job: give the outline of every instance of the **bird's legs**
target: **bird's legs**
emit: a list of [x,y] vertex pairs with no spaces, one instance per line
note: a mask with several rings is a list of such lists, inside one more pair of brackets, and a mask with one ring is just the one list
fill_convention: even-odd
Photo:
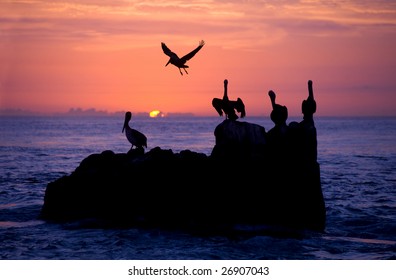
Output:
[[[181,72],[181,68],[179,68],[180,74],[183,75],[182,70]],[[184,68],[183,68],[186,73],[187,74],[188,74],[187,70]]]

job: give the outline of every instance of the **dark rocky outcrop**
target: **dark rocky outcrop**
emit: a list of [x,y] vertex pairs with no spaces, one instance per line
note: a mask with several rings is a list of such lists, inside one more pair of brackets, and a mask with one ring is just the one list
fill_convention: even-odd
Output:
[[295,145],[284,146],[285,152],[279,157],[266,139],[267,135],[264,127],[246,122],[226,120],[215,128],[216,145],[209,156],[188,150],[177,153],[157,147],[145,153],[140,150],[132,150],[127,153],[117,154],[111,151],[90,155],[82,161],[75,171],[48,184],[41,213],[41,218],[50,221],[61,222],[85,219],[96,219],[112,225],[131,226],[158,226],[163,227],[216,229],[231,227],[237,224],[258,225],[276,225],[299,229],[307,229],[321,231],[325,228],[325,206],[321,188],[319,163],[314,159],[304,156],[298,146],[301,142],[297,127],[291,135]]

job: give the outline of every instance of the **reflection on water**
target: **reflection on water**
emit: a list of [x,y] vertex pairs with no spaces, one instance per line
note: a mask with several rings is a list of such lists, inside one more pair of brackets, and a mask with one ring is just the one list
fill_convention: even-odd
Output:
[[352,237],[348,237],[324,236],[323,238],[327,240],[334,241],[356,242],[368,243],[375,244],[396,245],[396,241],[390,240],[372,239],[362,238]]
[[23,227],[27,227],[36,226],[42,224],[46,223],[45,222],[40,220],[30,220],[32,221],[23,222],[5,221],[0,221],[0,228],[6,228]]

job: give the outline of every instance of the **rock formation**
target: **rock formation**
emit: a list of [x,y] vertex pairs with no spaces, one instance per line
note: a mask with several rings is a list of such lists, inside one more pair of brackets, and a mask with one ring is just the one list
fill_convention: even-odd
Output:
[[157,147],[143,153],[132,150],[128,153],[117,154],[111,151],[90,155],[82,161],[75,171],[48,184],[41,213],[41,218],[50,221],[61,222],[85,219],[97,219],[113,226],[151,226],[173,228],[199,228],[208,229],[231,228],[235,225],[271,225],[301,229],[323,231],[325,227],[325,205],[321,188],[319,163],[300,153],[299,145],[301,145],[299,130],[304,129],[296,125],[293,131],[292,144],[287,146],[281,156],[277,155],[268,144],[264,127],[256,124],[231,120],[225,120],[215,128],[216,143],[210,156],[185,149],[178,153]]

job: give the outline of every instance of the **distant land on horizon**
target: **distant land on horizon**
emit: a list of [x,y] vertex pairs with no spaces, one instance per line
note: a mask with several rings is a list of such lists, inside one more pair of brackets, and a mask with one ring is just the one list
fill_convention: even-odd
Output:
[[[26,110],[20,109],[0,109],[0,116],[120,116],[124,117],[125,111],[109,112],[105,110],[98,110],[94,108],[85,109],[79,108],[70,108],[67,112],[45,113]],[[195,115],[189,112],[183,113],[166,113],[158,111],[160,113],[158,117],[194,117]],[[150,117],[150,112],[131,112],[136,117]]]

